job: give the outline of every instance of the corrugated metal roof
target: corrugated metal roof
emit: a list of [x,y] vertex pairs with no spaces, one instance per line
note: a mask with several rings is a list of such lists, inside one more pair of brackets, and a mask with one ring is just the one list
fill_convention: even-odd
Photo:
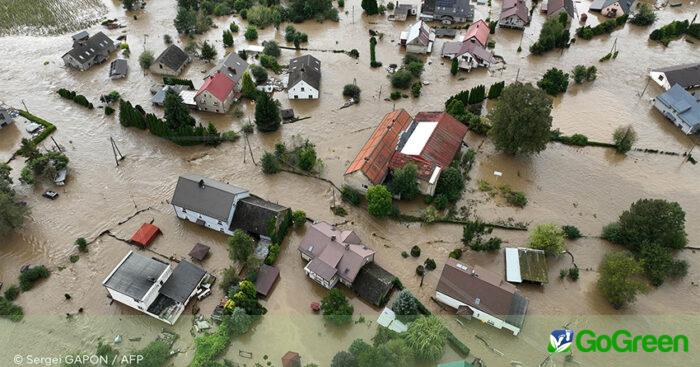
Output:
[[521,283],[522,279],[520,269],[520,265],[517,248],[505,248],[506,272],[506,281],[512,282]]
[[401,132],[406,129],[411,121],[411,116],[404,109],[399,109],[386,114],[373,133],[352,162],[347,169],[345,173],[347,175],[361,170],[368,180],[374,184],[378,184],[382,182],[386,175],[392,155],[394,154]]

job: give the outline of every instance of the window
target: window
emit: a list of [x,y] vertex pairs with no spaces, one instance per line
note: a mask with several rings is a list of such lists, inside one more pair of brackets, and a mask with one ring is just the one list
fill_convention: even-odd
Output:
[[304,87],[299,88],[302,90],[300,91],[304,91],[305,90]]
[[296,95],[295,94],[294,99],[298,99],[298,95]]

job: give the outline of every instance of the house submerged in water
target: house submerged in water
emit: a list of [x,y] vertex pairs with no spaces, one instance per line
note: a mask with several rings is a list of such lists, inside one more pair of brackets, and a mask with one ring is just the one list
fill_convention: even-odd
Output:
[[66,66],[70,66],[82,71],[89,70],[93,65],[105,62],[111,53],[116,51],[116,46],[113,40],[106,36],[103,32],[99,32],[91,37],[86,30],[72,36],[73,41],[73,45],[72,49],[62,56]]
[[231,236],[236,229],[241,229],[260,239],[268,241],[279,226],[289,210],[289,208],[267,201],[253,195],[246,189],[216,181],[199,175],[190,174],[179,177],[171,202],[178,217]]

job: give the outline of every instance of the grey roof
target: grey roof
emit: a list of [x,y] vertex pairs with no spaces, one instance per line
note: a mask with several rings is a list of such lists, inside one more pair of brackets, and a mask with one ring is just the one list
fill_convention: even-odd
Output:
[[425,0],[422,5],[421,11],[422,13],[431,14],[436,18],[445,17],[457,17],[471,19],[473,18],[473,9],[469,3],[469,0]]
[[288,210],[288,208],[265,200],[256,196],[252,195],[238,201],[230,227],[231,230],[240,229],[258,235],[271,236],[270,229],[274,228],[275,222],[282,212]]
[[[591,5],[589,9],[593,11],[600,11],[605,8],[615,3],[619,3],[624,13],[624,14],[628,14],[631,7],[635,0],[594,0]],[[621,15],[623,14],[618,14]]]
[[352,288],[360,297],[376,306],[380,306],[387,301],[387,296],[394,286],[393,282],[396,277],[377,264],[373,262],[366,265],[360,270],[353,283]]
[[337,272],[336,268],[333,267],[327,264],[318,258],[312,260],[307,264],[307,268],[312,272],[327,281],[329,281],[335,276]]
[[227,77],[237,83],[238,83],[245,71],[248,67],[248,63],[239,56],[236,52],[232,52],[226,56],[224,60],[223,60],[208,72],[207,77],[214,76],[218,71],[224,72]]
[[182,260],[175,268],[169,278],[163,285],[159,293],[164,295],[179,303],[184,303],[194,291],[206,274],[206,271],[186,260]]
[[9,110],[5,108],[0,107],[0,123],[7,124],[8,124],[13,121],[12,115],[11,115]]
[[178,70],[185,65],[191,61],[189,55],[176,45],[172,44],[161,53],[155,60],[154,64],[162,64],[173,70]]
[[84,39],[89,38],[89,33],[86,31],[82,31],[78,33],[77,33],[72,36],[72,40],[75,41],[83,40]]
[[156,105],[163,106],[166,94],[168,91],[172,91],[178,94],[183,91],[187,89],[187,86],[181,85],[165,85],[151,98],[151,102]]
[[109,75],[112,76],[126,76],[128,72],[128,64],[127,60],[123,59],[116,59],[112,63],[111,62]]
[[680,120],[692,130],[698,125],[700,125],[700,102],[698,102],[694,96],[677,84],[675,84],[666,92],[656,97],[658,101],[662,102],[666,106],[674,111]]
[[553,14],[553,13],[558,11],[563,8],[571,18],[575,18],[575,7],[572,0],[549,0],[546,6],[548,16]]
[[653,72],[659,72],[664,73],[666,79],[669,83],[670,86],[677,84],[686,89],[693,88],[700,86],[700,63],[691,63],[689,64],[683,64],[664,68],[654,69]]
[[258,270],[255,284],[257,292],[263,296],[268,296],[275,283],[279,277],[280,272],[278,268],[264,264],[262,264]]
[[226,184],[201,176],[193,174],[187,174],[179,177],[171,203],[182,208],[196,212],[224,222],[228,222],[230,212],[233,207],[235,197],[248,191],[242,188]]
[[492,63],[496,61],[492,53],[486,48],[481,45],[477,42],[473,42],[469,40],[458,42],[460,41],[446,42],[443,44],[443,48],[441,52],[442,57],[448,57],[451,55],[455,55],[460,56],[468,53],[475,58]]
[[304,55],[290,60],[289,69],[289,75],[288,88],[295,85],[302,80],[317,90],[320,90],[321,68],[321,61],[310,55]]
[[131,251],[122,262],[113,272],[109,278],[104,281],[103,285],[108,288],[125,295],[140,301],[163,273],[169,265],[159,261]]
[[107,36],[102,32],[98,32],[82,44],[75,44],[73,48],[63,56],[69,55],[82,64],[87,63],[94,59],[98,62],[104,60],[111,50],[115,49],[114,41]]

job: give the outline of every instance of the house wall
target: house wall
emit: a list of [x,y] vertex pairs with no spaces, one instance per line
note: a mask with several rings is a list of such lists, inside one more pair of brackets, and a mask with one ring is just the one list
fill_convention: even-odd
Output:
[[519,29],[524,29],[526,25],[525,21],[524,21],[519,17],[515,15],[511,15],[511,16],[504,18],[500,19],[499,22],[499,26],[502,27],[512,28]]
[[150,66],[149,70],[153,73],[161,75],[174,76],[179,76],[182,70],[182,66],[180,69],[174,70],[162,63],[154,63],[154,64]]
[[337,284],[339,279],[337,275],[332,278],[330,282],[317,275],[317,274],[309,270],[305,266],[304,270],[307,275],[308,276],[312,279],[326,288],[329,289],[333,288]]
[[428,53],[428,47],[420,44],[410,44],[410,43],[406,45],[406,51],[409,53],[421,54],[425,54]]
[[655,81],[658,84],[666,90],[669,90],[671,87],[670,83],[666,77],[665,73],[661,72],[655,72],[653,70],[650,74],[651,79]]
[[234,209],[233,207],[227,223],[219,220],[190,210],[187,210],[181,207],[173,205],[175,211],[178,218],[187,220],[191,222],[199,224],[211,229],[228,235],[232,235],[234,233],[229,229]]
[[419,189],[419,190],[422,194],[431,196],[434,194],[436,186],[437,181],[436,179],[436,183],[432,184],[425,180],[419,179],[417,181]]
[[366,193],[369,187],[373,185],[360,169],[350,174],[345,175],[344,180],[345,184],[363,193]]
[[663,103],[657,98],[654,101],[654,107],[658,110],[669,120],[675,125],[681,129],[684,133],[689,135],[698,132],[700,129],[700,124],[693,127],[686,124],[681,120],[673,109],[667,106]]
[[92,62],[81,63],[74,58],[70,55],[64,55],[63,58],[65,65],[68,66],[75,68],[81,71],[84,71],[88,69],[93,65]]
[[198,108],[204,111],[219,113],[226,113],[229,109],[232,103],[234,98],[231,92],[224,101],[221,101],[208,91],[205,91],[200,94],[194,98]]
[[288,99],[317,99],[319,96],[319,91],[312,87],[304,81],[302,80],[290,88],[288,88]]
[[514,335],[518,335],[520,328],[515,327],[496,317],[468,305],[439,292],[436,292],[435,298],[440,302],[449,306],[457,310],[461,306],[465,306],[470,308],[473,313],[472,317],[497,328],[498,329],[502,329],[504,328],[511,331]]

